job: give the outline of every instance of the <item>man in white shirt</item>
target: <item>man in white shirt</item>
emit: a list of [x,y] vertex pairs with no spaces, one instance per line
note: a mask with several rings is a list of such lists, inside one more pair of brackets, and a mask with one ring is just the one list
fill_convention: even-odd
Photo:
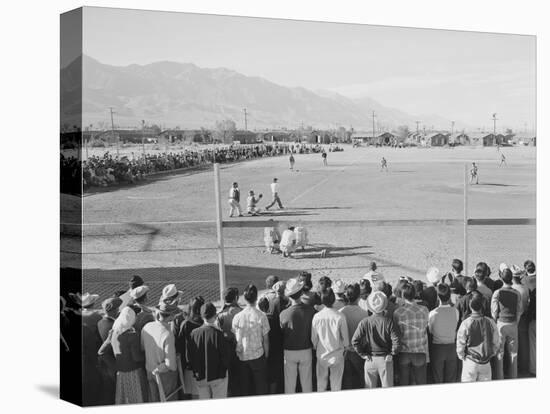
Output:
[[296,238],[294,230],[294,227],[290,227],[282,233],[281,237],[281,241],[279,247],[282,253],[283,257],[290,257],[292,253],[296,250]]
[[328,288],[321,293],[321,300],[324,308],[314,315],[312,322],[311,340],[317,356],[317,365],[316,369],[317,377],[317,391],[326,391],[330,380],[330,391],[337,391],[341,390],[344,367],[344,351],[349,345],[349,337],[346,319],[342,313],[334,309],[335,295],[331,288]]
[[229,217],[233,217],[233,216],[235,212],[237,213],[239,217],[242,217],[241,209],[240,204],[240,191],[238,187],[238,183],[234,182],[229,192],[229,198],[228,202],[230,206],[230,208]]
[[267,206],[266,205],[266,210],[268,210],[277,203],[280,210],[284,208],[278,194],[279,192],[279,186],[278,179],[273,177],[273,181],[270,186],[271,186],[271,190],[273,199],[271,203]]

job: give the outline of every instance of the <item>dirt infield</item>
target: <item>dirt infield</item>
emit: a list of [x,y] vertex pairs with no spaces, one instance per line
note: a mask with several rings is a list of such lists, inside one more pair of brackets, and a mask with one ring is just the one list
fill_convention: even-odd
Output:
[[[289,171],[287,157],[261,159],[222,167],[221,174],[225,226],[224,237],[228,283],[242,287],[249,281],[263,285],[263,279],[270,273],[286,279],[300,270],[311,270],[315,278],[326,275],[347,280],[357,279],[364,274],[369,261],[375,260],[390,280],[405,274],[421,278],[429,266],[434,265],[447,270],[453,257],[462,257],[463,174],[464,164],[475,160],[479,167],[479,185],[469,186],[470,217],[479,219],[494,218],[536,218],[535,180],[536,154],[534,147],[504,148],[508,166],[499,167],[500,155],[496,148],[417,149],[357,148],[345,147],[345,152],[328,153],[328,166],[324,167],[319,154],[296,155],[296,171]],[[200,293],[217,299],[218,287],[213,173],[208,170],[196,173],[158,177],[140,185],[86,196],[83,201],[83,266],[86,270],[84,289],[106,294],[123,287],[133,274],[140,274],[156,290],[169,281],[175,282],[191,296]],[[470,226],[469,271],[477,261],[485,260],[495,270],[501,262],[522,263],[527,257],[535,260],[536,232],[534,224],[509,226]],[[238,181],[243,195],[251,188],[264,195],[260,208],[270,202],[269,184],[274,176],[279,179],[281,197],[286,209],[271,211],[261,217],[227,218],[226,192],[233,181]],[[302,225],[308,229],[311,246],[290,260],[264,252],[263,229],[248,224],[272,218],[282,229],[287,225]],[[63,253],[69,260],[79,248],[68,235],[62,239]],[[393,225],[369,225],[369,220],[405,220]],[[379,161],[383,155],[388,160],[389,172],[379,172]],[[319,258],[321,249],[329,249],[328,258]],[[421,219],[438,221],[422,223],[411,221]],[[343,220],[353,221],[353,225],[342,224]]]

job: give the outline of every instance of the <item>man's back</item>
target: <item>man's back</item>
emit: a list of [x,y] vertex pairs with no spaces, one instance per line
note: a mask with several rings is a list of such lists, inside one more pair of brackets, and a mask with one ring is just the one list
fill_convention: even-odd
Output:
[[282,330],[283,340],[283,348],[289,350],[300,350],[312,348],[311,337],[311,332],[312,320],[316,310],[311,306],[301,303],[297,303],[282,311],[280,315],[280,325]]
[[[142,346],[145,352],[146,362],[146,370],[150,373],[162,363],[168,359],[175,364],[175,360],[171,361],[175,356],[175,338],[171,331],[164,325],[161,322],[155,321],[146,324],[143,328],[141,334],[141,340]],[[175,371],[175,365],[170,368]]]
[[344,316],[346,318],[346,322],[348,329],[349,338],[350,342],[360,322],[365,318],[369,316],[369,313],[358,305],[354,304],[355,305],[347,305],[343,307],[343,308],[339,310]]
[[394,311],[394,321],[397,324],[402,335],[402,352],[417,353],[423,353],[427,351],[427,343],[428,311],[427,307],[419,305],[410,302],[406,302]]
[[498,322],[516,322],[521,312],[521,294],[510,286],[506,285],[499,289],[492,295],[491,308],[492,317]]
[[312,341],[317,350],[317,356],[321,359],[331,362],[330,360],[335,357],[343,356],[344,348],[349,345],[349,335],[346,320],[344,315],[334,309],[325,307],[324,309],[314,315],[312,319]]
[[205,379],[209,381],[225,377],[226,370],[229,364],[229,356],[227,352],[224,337],[222,331],[211,325],[206,324],[190,332],[190,356],[192,369],[197,375],[197,380],[201,380]]
[[484,364],[489,362],[490,358],[496,354],[499,346],[499,335],[497,327],[495,323],[491,318],[483,316],[478,313],[472,313],[472,315],[463,321],[457,333],[457,354],[462,359],[467,358],[477,363]]

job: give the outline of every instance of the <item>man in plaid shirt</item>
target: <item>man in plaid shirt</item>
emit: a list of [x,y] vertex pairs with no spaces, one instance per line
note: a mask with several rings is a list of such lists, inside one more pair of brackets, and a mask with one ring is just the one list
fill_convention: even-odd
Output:
[[427,307],[415,303],[415,290],[412,284],[408,283],[402,287],[402,296],[405,302],[394,311],[394,321],[398,326],[401,333],[401,351],[398,358],[399,371],[399,381],[400,385],[409,385],[411,372],[413,373],[415,385],[426,384],[426,373],[428,346],[428,337],[427,333],[429,314]]

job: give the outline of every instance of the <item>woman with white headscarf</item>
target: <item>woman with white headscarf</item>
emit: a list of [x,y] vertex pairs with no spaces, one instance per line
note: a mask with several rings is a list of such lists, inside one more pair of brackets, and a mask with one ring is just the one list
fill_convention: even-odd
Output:
[[103,349],[109,343],[111,344],[116,361],[117,374],[116,385],[116,391],[115,404],[142,403],[148,401],[147,381],[143,367],[145,357],[140,347],[139,336],[133,327],[136,318],[136,314],[131,307],[125,307],[121,311],[114,323],[109,336],[100,350],[101,353]]

